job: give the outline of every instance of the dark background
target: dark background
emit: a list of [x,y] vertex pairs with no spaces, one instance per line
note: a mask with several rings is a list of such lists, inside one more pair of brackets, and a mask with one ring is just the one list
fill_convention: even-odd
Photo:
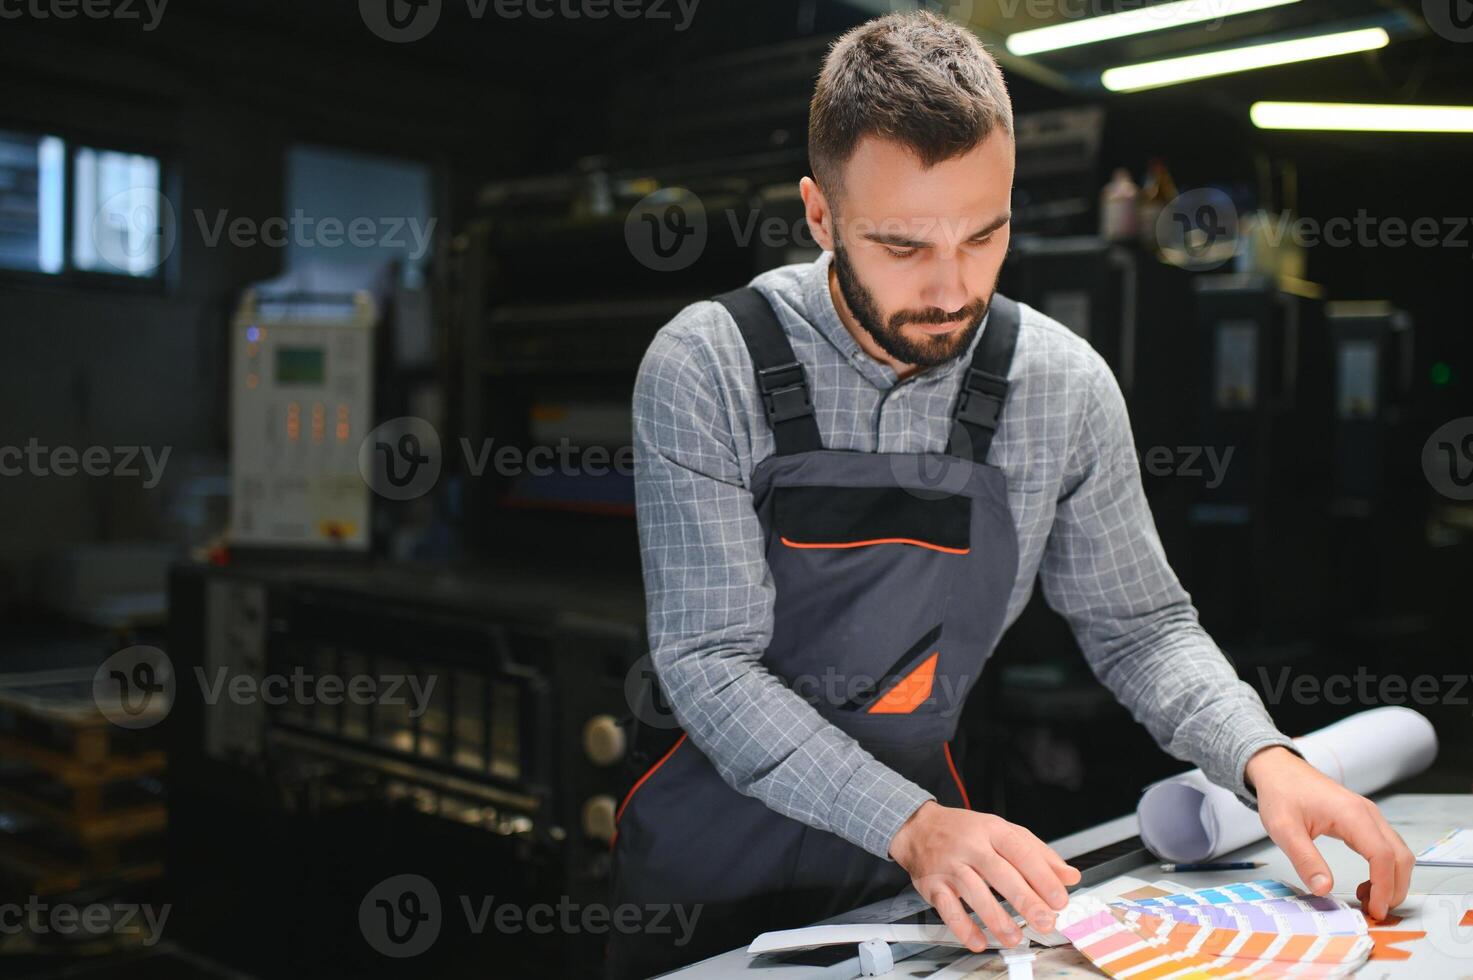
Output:
[[[321,147],[416,163],[430,175],[437,238],[421,287],[431,306],[433,361],[405,366],[381,349],[377,421],[433,404],[443,444],[463,436],[534,445],[536,406],[562,399],[625,403],[640,351],[668,314],[784,260],[714,240],[699,262],[677,273],[653,273],[631,257],[619,230],[635,194],[621,196],[610,220],[571,221],[569,204],[590,173],[699,189],[710,211],[804,175],[807,102],[831,38],[891,4],[703,0],[685,31],[657,19],[477,18],[450,0],[427,38],[394,44],[370,32],[355,3],[237,2],[169,5],[155,31],[133,20],[18,16],[0,20],[0,130],[156,156],[183,228],[159,276],[138,279],[0,270],[0,444],[171,446],[170,471],[157,490],[123,478],[0,478],[0,669],[10,674],[91,667],[133,643],[165,648],[182,675],[205,657],[211,576],[264,584],[275,659],[316,645],[361,649],[456,685],[491,661],[517,684],[524,744],[538,747],[522,781],[537,806],[496,805],[496,818],[452,818],[444,801],[336,759],[315,768],[281,745],[233,762],[201,749],[209,709],[185,695],[151,737],[168,757],[168,773],[142,790],[167,800],[167,833],[82,855],[72,876],[41,875],[28,834],[52,837],[65,811],[26,809],[23,789],[0,800],[14,852],[5,893],[79,903],[119,896],[176,906],[160,949],[42,937],[0,948],[24,974],[285,975],[428,972],[563,975],[594,971],[598,949],[585,938],[445,936],[425,957],[400,962],[371,951],[356,920],[363,894],[392,874],[423,874],[452,909],[457,894],[598,902],[607,869],[606,848],[581,822],[593,795],[621,798],[636,763],[590,768],[581,745],[591,715],[629,716],[624,680],[642,652],[637,540],[627,506],[582,498],[555,508],[453,466],[427,500],[376,503],[372,554],[334,561],[230,550],[215,508],[230,467],[230,317],[245,288],[286,272],[282,249],[208,247],[192,226],[195,210],[261,219],[288,213],[286,156],[293,147]],[[1251,684],[1289,676],[1469,674],[1465,592],[1473,570],[1469,504],[1439,491],[1422,472],[1423,445],[1438,426],[1473,415],[1473,227],[1473,135],[1280,133],[1253,128],[1247,106],[1260,99],[1467,104],[1473,101],[1473,45],[1436,32],[1420,4],[1307,1],[1228,21],[1219,34],[1191,29],[1004,64],[1017,114],[1098,105],[1105,115],[1100,148],[1085,165],[1090,214],[1037,232],[1038,241],[1094,234],[1093,196],[1117,166],[1141,180],[1149,160],[1164,159],[1178,188],[1229,188],[1240,211],[1288,207],[1303,217],[1433,217],[1461,239],[1444,247],[1310,247],[1304,259],[1319,298],[1304,301],[1294,390],[1247,419],[1224,420],[1205,407],[1210,345],[1192,279],[1139,246],[1142,365],[1130,401],[1140,447],[1232,444],[1253,485],[1212,489],[1183,474],[1145,478],[1167,553],[1211,632]],[[974,802],[1050,838],[1129,811],[1144,784],[1186,766],[1165,755],[1090,676],[1066,628],[1037,598],[992,661],[967,714],[964,774]],[[1093,85],[1091,69],[1229,42],[1240,36],[1323,29],[1384,22],[1394,39],[1384,50],[1115,96]],[[1410,359],[1374,419],[1353,431],[1333,421],[1333,342],[1325,302],[1384,300],[1411,324]],[[164,616],[99,618],[66,603],[65,572],[142,543],[180,561],[167,582],[162,563],[128,587],[169,592]],[[1473,785],[1468,696],[1443,683],[1426,712],[1441,735],[1438,763],[1402,789],[1467,793]],[[1382,700],[1269,704],[1281,729],[1296,735]],[[1003,287],[1031,303],[1038,275],[1016,244]],[[987,42],[1026,24],[978,2],[971,21]],[[147,851],[149,874],[119,876],[133,848]],[[1201,519],[1224,505],[1247,517],[1235,525]],[[22,712],[6,714],[7,739],[27,736]],[[1371,484],[1341,481],[1344,459]],[[540,321],[513,313],[554,306]]]

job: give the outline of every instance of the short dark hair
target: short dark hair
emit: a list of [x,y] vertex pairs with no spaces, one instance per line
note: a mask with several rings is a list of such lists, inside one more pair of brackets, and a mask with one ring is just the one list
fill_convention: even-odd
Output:
[[849,30],[835,41],[825,58],[810,105],[808,140],[810,169],[823,192],[833,201],[841,191],[841,170],[862,138],[868,134],[900,142],[915,151],[926,168],[971,151],[999,127],[1012,138],[1013,128],[1011,103],[999,66],[972,31],[924,10],[883,15]]

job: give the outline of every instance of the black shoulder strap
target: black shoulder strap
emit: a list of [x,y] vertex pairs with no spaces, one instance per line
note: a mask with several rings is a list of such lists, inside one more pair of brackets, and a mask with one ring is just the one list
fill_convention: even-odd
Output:
[[787,336],[770,305],[760,293],[748,286],[713,297],[731,313],[745,342],[756,370],[756,379],[760,397],[776,441],[776,454],[783,455],[819,450],[823,447],[804,370],[797,360]]
[[1019,328],[1020,316],[1017,303],[994,292],[987,321],[963,380],[956,404],[947,453],[969,458],[978,463],[985,463],[998,425],[1009,388],[1007,377],[1013,357]]

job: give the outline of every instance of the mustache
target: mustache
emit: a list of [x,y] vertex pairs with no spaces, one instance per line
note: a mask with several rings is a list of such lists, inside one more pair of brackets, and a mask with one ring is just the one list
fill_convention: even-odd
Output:
[[973,320],[979,318],[986,309],[985,301],[979,300],[957,311],[949,313],[941,310],[915,311],[904,311],[894,314],[891,318],[891,324],[898,327],[907,323],[928,324],[939,324],[962,320]]

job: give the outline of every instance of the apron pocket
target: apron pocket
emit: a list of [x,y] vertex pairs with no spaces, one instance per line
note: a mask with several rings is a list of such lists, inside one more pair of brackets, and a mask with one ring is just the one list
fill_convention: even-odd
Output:
[[773,518],[778,539],[789,548],[844,549],[883,545],[909,545],[949,554],[966,555],[971,547],[971,498],[957,494],[927,494],[898,487],[856,487],[780,486],[775,489]]

